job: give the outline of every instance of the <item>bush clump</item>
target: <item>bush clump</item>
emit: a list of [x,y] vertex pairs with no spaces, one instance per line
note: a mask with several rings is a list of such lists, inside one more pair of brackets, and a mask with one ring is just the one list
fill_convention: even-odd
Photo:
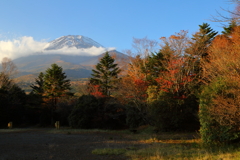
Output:
[[118,104],[115,100],[115,99],[111,97],[101,98],[96,98],[95,96],[91,95],[84,95],[79,98],[77,103],[76,105],[69,116],[69,125],[73,128],[82,128],[87,129],[91,128],[112,129],[117,129],[122,127],[126,124],[125,121],[126,117],[125,116],[125,111],[122,105]]
[[239,121],[239,109],[235,110],[234,108],[239,108],[239,101],[237,104],[234,102],[237,97],[234,93],[234,89],[233,85],[228,83],[222,79],[219,79],[204,88],[200,96],[200,106],[199,115],[201,127],[200,130],[203,142],[208,145],[212,145],[222,143],[226,143],[232,141],[238,140],[240,138]]
[[69,116],[69,125],[74,128],[90,128],[93,126],[92,121],[98,112],[100,104],[98,99],[95,97],[91,95],[84,95],[80,97],[77,104],[73,109],[70,115]]

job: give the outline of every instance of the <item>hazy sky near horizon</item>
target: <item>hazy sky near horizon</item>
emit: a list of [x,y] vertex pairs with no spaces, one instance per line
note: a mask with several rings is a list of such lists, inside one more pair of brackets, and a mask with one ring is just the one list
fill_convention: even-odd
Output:
[[224,12],[221,8],[233,10],[234,6],[227,0],[1,0],[0,3],[0,57],[7,56],[11,58],[15,58],[20,56],[29,54],[44,46],[47,42],[66,35],[82,35],[91,38],[106,47],[114,47],[121,52],[127,49],[131,49],[133,37],[138,38],[149,37],[147,38],[159,41],[159,37],[167,37],[181,30],[188,30],[190,35],[198,30],[198,26],[204,22],[209,23],[213,29],[221,32],[222,28],[220,22],[210,22],[211,16],[217,16],[217,12],[227,16],[231,16],[226,12]]

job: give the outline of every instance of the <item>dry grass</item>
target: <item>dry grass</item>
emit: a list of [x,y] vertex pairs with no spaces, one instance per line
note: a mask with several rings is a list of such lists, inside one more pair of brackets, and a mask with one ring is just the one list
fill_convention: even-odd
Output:
[[240,151],[238,146],[226,146],[211,148],[205,148],[201,145],[201,141],[199,139],[195,140],[163,140],[165,141],[157,140],[153,139],[153,140],[144,141],[144,143],[149,143],[149,146],[135,151],[130,151],[126,152],[126,155],[130,157],[134,160],[140,159],[153,160],[168,159],[185,160],[231,160],[239,160],[240,158]]
[[217,146],[211,148],[209,147],[207,148],[203,146],[200,138],[197,133],[170,133],[148,134],[143,134],[141,139],[141,132],[137,137],[139,142],[144,144],[148,144],[148,146],[143,148],[137,149],[139,150],[126,151],[126,156],[130,157],[133,160],[137,160],[141,159],[148,160],[167,160],[171,159],[178,160],[240,160],[240,149],[239,145]]
[[[200,138],[198,133],[163,133],[153,134],[153,129],[150,127],[142,127],[138,129],[138,133],[134,134],[129,132],[122,132],[123,137],[131,138],[136,140],[131,144],[134,145],[138,143],[143,145],[133,148],[135,149],[119,148],[115,149],[111,148],[98,149],[94,150],[95,154],[103,154],[107,155],[121,152],[123,154],[133,160],[167,160],[171,159],[176,160],[240,160],[240,149],[239,145],[219,146],[217,147],[207,148],[203,146]],[[111,143],[121,143],[120,141],[116,142],[114,141]]]
[[103,155],[118,155],[122,154],[126,152],[126,149],[122,148],[105,148],[101,149],[94,149],[92,152],[92,154]]

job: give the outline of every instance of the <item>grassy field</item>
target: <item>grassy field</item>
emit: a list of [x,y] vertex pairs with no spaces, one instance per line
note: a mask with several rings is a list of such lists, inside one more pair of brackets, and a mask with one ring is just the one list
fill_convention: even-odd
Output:
[[168,159],[177,160],[240,160],[240,144],[229,145],[210,147],[203,146],[200,137],[198,133],[162,133],[154,134],[150,126],[145,128],[140,128],[136,134],[131,133],[127,133],[127,131],[122,131],[123,137],[131,138],[142,144],[147,144],[142,147],[138,148],[134,147],[122,148],[109,148],[99,149],[97,148],[92,151],[93,154],[104,155],[111,155],[115,154],[116,155],[123,154],[133,160],[170,160]]
[[[91,151],[92,155],[96,155],[100,157],[108,155],[111,156],[116,157],[116,160],[120,157],[126,157],[126,159],[137,160],[167,160],[171,159],[176,160],[240,160],[240,144],[218,146],[212,147],[207,147],[203,146],[200,137],[198,133],[182,133],[178,132],[174,133],[170,132],[158,133],[154,133],[153,128],[146,126],[138,128],[137,133],[133,133],[128,130],[115,131],[103,130],[97,130],[99,129],[92,130],[72,129],[68,128],[54,129],[46,129],[42,132],[47,133],[55,134],[72,135],[81,135],[91,133],[92,136],[99,135],[104,135],[105,139],[104,144],[105,142],[106,146],[93,148]],[[2,129],[0,132],[2,133],[7,132],[26,132],[26,129]],[[126,145],[119,145],[121,143]]]
[[227,146],[223,147],[209,148],[207,149],[201,146],[201,142],[196,140],[167,140],[163,141],[159,141],[147,142],[152,144],[151,146],[137,150],[131,151],[126,151],[125,154],[130,157],[134,160],[140,159],[157,160],[161,159],[166,160],[164,159],[188,160],[192,159],[193,160],[239,160],[240,158],[240,152],[239,147]]

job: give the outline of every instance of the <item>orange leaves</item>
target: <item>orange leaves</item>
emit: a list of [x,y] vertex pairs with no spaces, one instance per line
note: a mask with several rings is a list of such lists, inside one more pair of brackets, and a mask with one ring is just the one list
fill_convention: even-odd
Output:
[[140,79],[136,79],[135,78],[134,83],[136,90],[137,94],[139,94],[139,96],[143,98],[147,98],[147,96],[146,92],[148,87],[148,83],[147,82]]
[[227,49],[228,51],[228,47],[232,46],[231,45],[231,43],[230,39],[229,39],[224,35],[218,35],[218,37],[217,35],[213,41],[213,44],[215,45],[212,45],[210,50],[216,50],[214,51],[219,50],[217,51],[222,52]]
[[216,37],[212,43],[211,48],[210,46],[209,51],[208,60],[203,63],[204,74],[207,81],[207,82],[211,81],[217,77],[222,77],[231,81],[235,79],[236,83],[240,81],[240,74],[239,70],[240,66],[240,60],[239,62],[240,56],[240,27],[235,27],[231,35],[230,36],[226,36],[222,35]]
[[239,47],[240,41],[240,26],[236,26],[238,27],[235,27],[233,33],[231,34],[231,38],[233,45],[233,47],[239,49],[240,45]]
[[131,58],[131,63],[129,64],[127,76],[122,79],[121,86],[119,88],[123,94],[122,95],[127,99],[131,99],[140,102],[138,101],[144,102],[148,98],[149,98],[151,87],[155,87],[153,94],[158,95],[160,91],[169,92],[173,94],[179,96],[174,98],[182,99],[186,98],[185,92],[187,84],[191,83],[195,77],[193,74],[193,70],[195,61],[189,56],[185,56],[186,54],[185,50],[189,45],[189,39],[187,36],[187,31],[181,31],[175,34],[168,38],[165,37],[159,38],[163,41],[160,45],[162,48],[158,57],[146,57],[141,55]]
[[144,77],[144,76],[141,71],[141,67],[143,63],[143,61],[140,56],[136,56],[135,58],[131,58],[131,62],[128,66],[128,70],[127,72],[128,76],[132,77],[133,78],[138,78],[142,77],[140,78]]
[[203,62],[204,79],[208,84],[209,90],[208,92],[208,88],[204,90],[206,92],[202,92],[203,98],[206,102],[203,103],[201,112],[209,115],[214,123],[216,127],[221,128],[226,126],[231,128],[231,130],[224,130],[224,135],[232,136],[231,138],[235,139],[235,134],[239,133],[240,127],[239,125],[240,121],[240,112],[239,110],[240,106],[239,102],[240,98],[240,94],[239,90],[240,86],[240,27],[235,27],[231,33],[231,34],[226,36],[222,35],[216,37],[209,48],[209,53],[207,61]]
[[138,78],[127,76],[128,77],[123,77],[118,85],[118,94],[116,98],[123,103],[126,103],[133,102],[136,104],[138,104],[146,102],[147,97],[147,93],[148,83],[145,81],[139,78]]
[[193,75],[184,76],[182,79],[183,84],[185,81],[185,83],[193,81],[194,77],[195,79],[196,74],[191,74]]
[[217,51],[221,52],[221,49],[224,50],[232,51],[238,49],[239,49],[240,39],[240,26],[236,27],[235,27],[231,35],[228,37],[224,35],[220,35],[216,36],[216,38],[214,39],[210,50],[213,51],[217,50]]
[[162,47],[162,52],[171,52],[172,50],[172,54],[174,51],[174,55],[183,55],[185,51],[189,44],[188,41],[189,43],[189,38],[187,37],[187,33],[189,32],[182,30],[180,32],[175,34],[175,35],[170,36],[169,38],[163,37],[162,37],[159,39],[163,42],[159,45]]
[[156,80],[159,85],[160,83],[160,88],[159,89],[164,91],[165,92],[169,92],[169,91],[172,87],[173,86],[173,82],[170,81],[161,77],[158,78],[154,80]]
[[146,90],[148,85],[147,86],[147,82],[142,80],[143,79],[136,79],[135,78],[134,83],[136,86],[137,87],[143,89],[141,90]]
[[178,40],[183,38],[181,36],[171,35],[170,37],[171,39],[175,39]]
[[[170,92],[177,95],[181,95],[184,91],[186,86],[187,85],[193,81],[195,77],[195,74],[190,74],[191,67],[189,66],[188,59],[184,57],[175,55],[169,55],[167,61],[164,62],[164,63],[166,71],[162,72],[161,73],[157,79],[156,77],[155,81],[158,83],[159,89],[165,92]],[[177,96],[180,97],[177,99],[183,99],[186,97]]]
[[97,98],[102,98],[106,96],[101,92],[100,85],[91,85],[90,90],[89,90],[91,95],[95,96]]

